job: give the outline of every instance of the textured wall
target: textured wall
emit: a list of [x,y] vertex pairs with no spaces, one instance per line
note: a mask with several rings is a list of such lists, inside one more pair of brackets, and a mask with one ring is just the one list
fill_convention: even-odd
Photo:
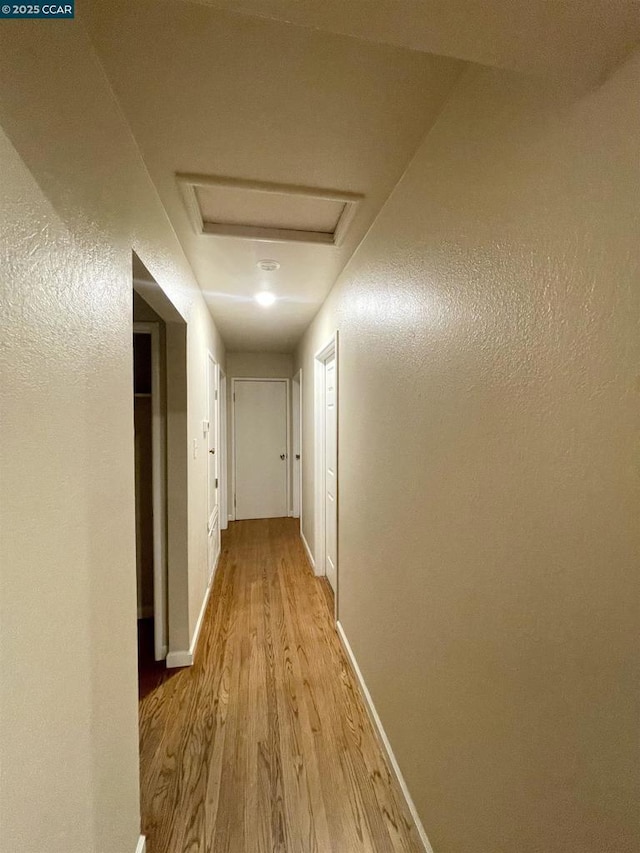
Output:
[[[0,443],[2,617],[0,621],[2,660],[0,755],[0,850],[24,853],[134,853],[139,831],[138,780],[132,363],[132,248],[139,255],[188,324],[189,387],[188,410],[190,436],[202,436],[201,421],[206,415],[206,348],[224,360],[223,346],[80,22],[10,22],[0,28],[0,159],[0,285],[2,336],[2,437]],[[206,586],[206,453],[189,462],[189,614],[183,630],[187,644]]]
[[292,377],[293,357],[290,353],[254,352],[228,352],[227,357],[227,374],[229,378],[237,377],[258,378],[288,378]]
[[[304,400],[310,403],[313,354],[338,327],[340,334],[339,613],[436,853],[604,853],[633,853],[640,843],[638,725],[638,389],[640,297],[640,58],[636,55],[607,82],[578,98],[503,72],[477,71],[464,79],[300,345],[297,360],[305,376]],[[313,459],[305,454],[304,532],[313,549]],[[313,440],[312,411],[305,406],[304,446]]]

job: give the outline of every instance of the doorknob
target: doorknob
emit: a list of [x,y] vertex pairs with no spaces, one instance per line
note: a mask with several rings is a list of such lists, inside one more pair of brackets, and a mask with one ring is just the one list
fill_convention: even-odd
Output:
[[300,454],[296,454],[295,456],[296,460],[300,460],[301,457]]
[[209,449],[209,453],[211,454],[215,454],[215,449]]
[[286,456],[286,454],[281,454],[280,456],[281,460],[285,460]]

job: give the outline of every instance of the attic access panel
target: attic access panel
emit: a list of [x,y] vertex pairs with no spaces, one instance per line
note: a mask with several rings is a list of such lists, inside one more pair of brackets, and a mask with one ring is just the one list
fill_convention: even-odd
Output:
[[342,242],[362,196],[339,191],[211,176],[177,174],[177,179],[182,191],[187,209],[197,234],[231,237],[274,242],[300,242],[337,246]]

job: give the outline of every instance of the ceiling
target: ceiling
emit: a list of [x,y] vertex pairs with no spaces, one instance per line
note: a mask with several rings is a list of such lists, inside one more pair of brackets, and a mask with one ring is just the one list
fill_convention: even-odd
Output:
[[[88,7],[90,35],[137,142],[146,165],[227,346],[230,351],[291,351],[381,208],[470,61],[530,72],[585,78],[600,74],[625,54],[638,36],[640,3],[617,0],[353,0],[114,0],[108,3],[97,0]],[[176,178],[177,173],[330,190],[363,196],[340,246],[274,242],[198,233]],[[256,213],[255,198],[211,193],[210,188],[195,195],[213,211],[225,210],[235,223],[247,218],[273,217],[283,198],[272,196],[270,210]],[[266,287],[279,297],[270,309],[261,308],[252,297]],[[263,273],[256,265],[263,258],[277,260],[279,269]],[[620,15],[608,13],[619,2]]]
[[[229,350],[291,352],[407,165],[464,67],[459,61],[356,40],[352,38],[234,14],[203,5],[152,0],[117,0],[92,5],[90,34],[165,207]],[[270,242],[197,234],[187,211],[175,173],[192,173],[337,190],[364,195],[341,246]],[[257,305],[252,296],[263,287],[272,289],[279,299],[269,310]],[[276,272],[263,273],[255,264],[266,257],[281,264]]]
[[[501,68],[531,73],[592,80],[605,73],[622,60],[638,42],[640,35],[640,0],[321,0],[197,0],[206,5],[367,40]],[[173,2],[191,2],[195,0],[173,0]]]

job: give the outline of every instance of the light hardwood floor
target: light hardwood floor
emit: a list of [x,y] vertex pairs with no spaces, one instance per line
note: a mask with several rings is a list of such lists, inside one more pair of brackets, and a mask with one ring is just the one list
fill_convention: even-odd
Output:
[[336,632],[326,582],[314,577],[308,566],[298,534],[298,522],[291,519],[234,522],[227,531],[194,666],[168,677],[140,702],[142,816],[148,853],[375,853],[417,853],[422,850],[402,796],[388,768]]

